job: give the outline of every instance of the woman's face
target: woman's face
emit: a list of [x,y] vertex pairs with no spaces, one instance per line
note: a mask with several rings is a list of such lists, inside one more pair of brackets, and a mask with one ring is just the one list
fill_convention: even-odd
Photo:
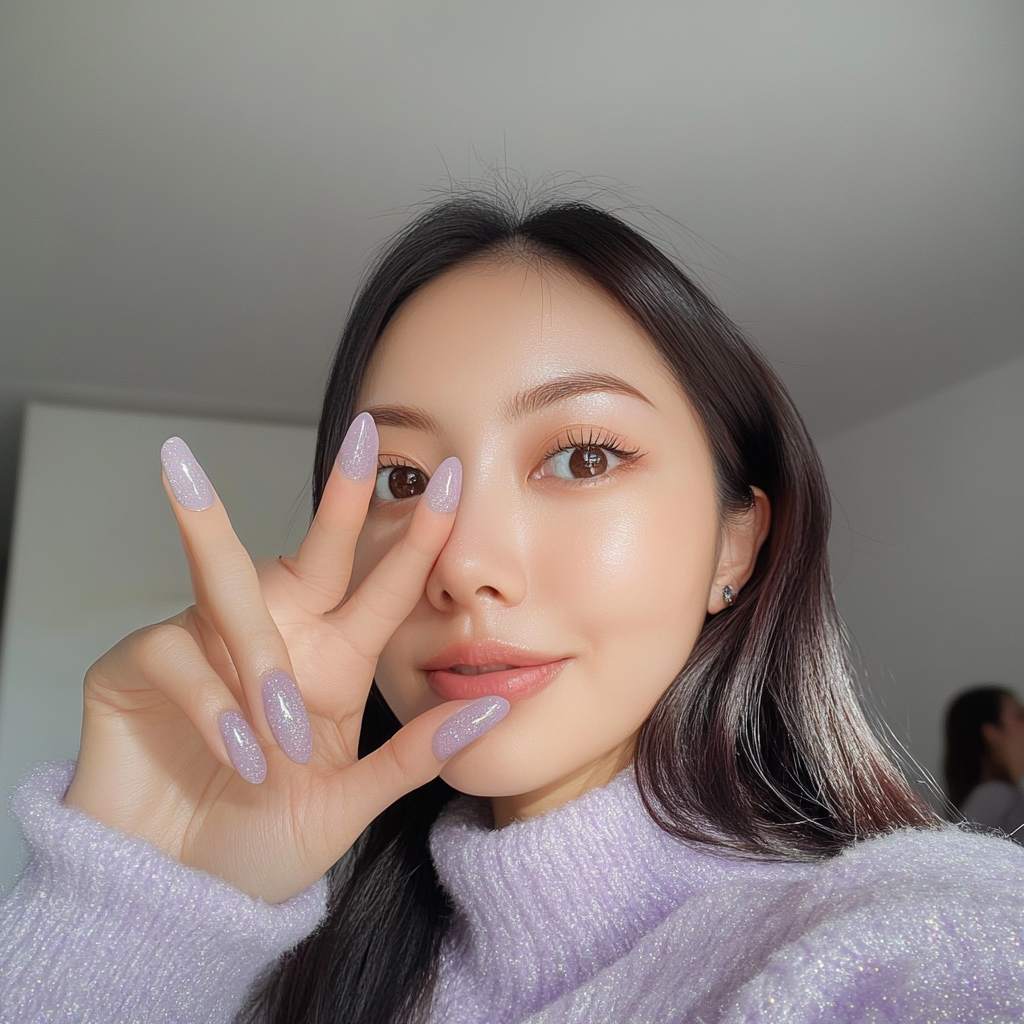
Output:
[[526,816],[607,781],[630,760],[635,734],[688,657],[708,612],[722,609],[721,585],[741,586],[747,577],[744,536],[721,526],[709,451],[694,413],[647,337],[607,295],[568,271],[511,261],[477,263],[439,277],[407,301],[385,331],[359,395],[359,409],[371,412],[378,426],[382,469],[357,552],[354,583],[358,583],[404,530],[417,496],[436,465],[453,454],[461,460],[465,479],[453,532],[434,567],[418,606],[397,630],[379,660],[375,681],[402,723],[445,700],[498,693],[510,699],[512,711],[494,730],[452,758],[441,775],[459,791],[495,797],[496,816]]

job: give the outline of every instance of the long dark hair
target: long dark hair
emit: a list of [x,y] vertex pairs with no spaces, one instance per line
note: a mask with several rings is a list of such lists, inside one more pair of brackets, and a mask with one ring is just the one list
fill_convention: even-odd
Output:
[[1002,765],[994,763],[986,766],[986,759],[992,754],[981,729],[984,724],[998,725],[1001,721],[1005,698],[1014,696],[1007,687],[996,684],[982,684],[963,692],[950,703],[946,713],[944,771],[949,799],[959,810],[969,794],[981,781],[987,766],[991,777],[999,777],[1012,782]]
[[[447,199],[417,218],[381,254],[354,302],[329,379],[317,443],[313,494],[318,501],[355,408],[358,391],[380,334],[402,303],[430,280],[471,260],[521,258],[571,269],[606,290],[648,335],[701,419],[713,457],[723,516],[750,507],[752,485],[763,489],[772,503],[772,527],[752,577],[728,612],[708,618],[692,654],[639,733],[634,764],[640,793],[655,822],[674,836],[715,846],[732,855],[809,859],[833,855],[859,838],[905,826],[931,826],[936,820],[891,762],[866,723],[852,685],[844,634],[833,604],[826,551],[831,507],[819,460],[800,417],[772,370],[703,291],[663,252],[620,219],[587,203],[553,201],[522,211],[513,203],[472,195]],[[246,1020],[277,1024],[396,1024],[418,1020],[426,1013],[450,907],[433,869],[428,848],[429,829],[453,791],[437,781],[400,801],[371,824],[351,853],[333,870],[331,911],[325,925],[279,964],[255,997]],[[367,752],[393,733],[398,724],[375,688],[364,715],[362,750]]]

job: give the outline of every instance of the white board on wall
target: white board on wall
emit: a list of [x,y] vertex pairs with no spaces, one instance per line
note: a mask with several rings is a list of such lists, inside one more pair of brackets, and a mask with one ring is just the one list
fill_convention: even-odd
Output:
[[26,413],[0,657],[0,889],[8,888],[24,860],[25,847],[7,808],[11,791],[32,766],[42,761],[76,756],[79,741],[83,675],[92,662],[124,635],[145,624],[165,618],[192,602],[187,570],[171,509],[160,483],[159,449],[165,438],[177,434],[187,441],[211,478],[227,508],[238,535],[255,559],[290,552],[298,545],[308,522],[315,432],[312,428],[151,415],[35,404]]

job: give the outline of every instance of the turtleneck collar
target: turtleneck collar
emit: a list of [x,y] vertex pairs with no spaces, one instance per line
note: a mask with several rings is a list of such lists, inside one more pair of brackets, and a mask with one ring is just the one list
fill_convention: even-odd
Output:
[[525,1016],[571,990],[620,957],[694,893],[705,891],[741,865],[686,845],[662,831],[648,815],[640,799],[632,769],[627,769],[608,784],[544,815],[494,830],[488,800],[460,797],[441,815],[431,834],[431,849],[437,872],[457,911],[445,953],[435,1006],[479,1007],[481,1021],[497,1006],[516,1011],[501,1019],[510,1021]]

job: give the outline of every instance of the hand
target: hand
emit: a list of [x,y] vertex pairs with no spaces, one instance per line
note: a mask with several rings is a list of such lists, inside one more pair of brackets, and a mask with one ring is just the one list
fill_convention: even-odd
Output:
[[[377,467],[377,434],[371,418],[362,413],[351,426],[314,520],[296,555],[253,565],[233,530],[225,510],[185,443],[175,438],[164,445],[164,484],[171,498],[191,572],[195,604],[174,618],[132,633],[96,662],[86,675],[81,752],[66,802],[127,833],[143,837],[182,862],[220,876],[252,895],[276,903],[299,893],[321,876],[386,806],[438,775],[468,715],[477,736],[501,719],[509,708],[501,698],[453,702],[431,709],[402,728],[389,742],[361,761],[356,755],[362,715],[378,657],[388,638],[419,601],[429,573],[451,530],[461,483],[461,466],[452,458],[439,466],[411,515],[407,531],[347,599],[354,547],[372,494]],[[434,736],[455,713],[452,724]]]

